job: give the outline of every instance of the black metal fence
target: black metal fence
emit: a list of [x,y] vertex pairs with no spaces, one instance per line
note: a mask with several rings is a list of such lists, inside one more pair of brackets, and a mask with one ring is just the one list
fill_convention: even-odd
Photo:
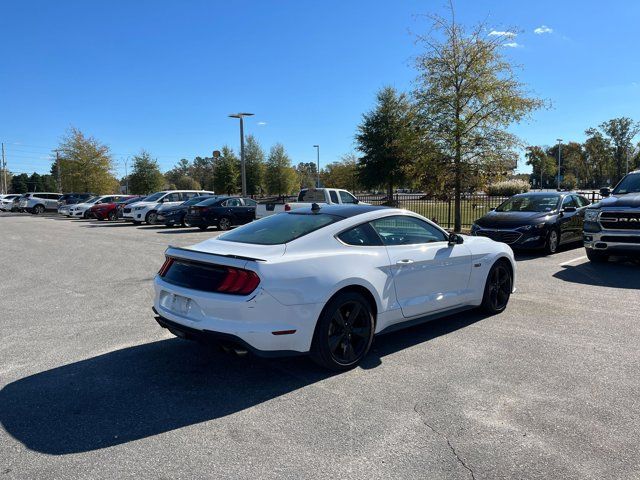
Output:
[[[393,195],[390,200],[386,194],[367,194],[355,195],[359,200],[374,205],[384,205],[411,210],[432,220],[444,228],[450,229],[454,227],[454,198],[428,196],[423,194],[402,194],[398,193]],[[461,201],[461,219],[462,227],[470,228],[474,221],[486,214],[490,210],[498,206],[509,197],[505,196],[491,196],[484,194],[463,194]],[[596,192],[578,192],[592,202],[599,200],[601,196]]]

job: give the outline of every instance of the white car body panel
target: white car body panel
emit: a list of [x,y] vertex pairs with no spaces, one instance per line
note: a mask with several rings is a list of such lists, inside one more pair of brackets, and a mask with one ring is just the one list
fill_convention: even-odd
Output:
[[[377,314],[375,334],[427,316],[481,305],[488,270],[500,257],[510,261],[515,278],[516,267],[512,251],[508,245],[485,238],[464,236],[464,243],[451,246],[446,241],[410,246],[347,246],[334,236],[352,227],[384,216],[407,215],[429,222],[419,215],[403,210],[391,208],[371,211],[336,222],[283,245],[266,246],[223,241],[223,235],[185,249],[169,247],[167,254],[174,257],[256,271],[261,280],[256,290],[247,296],[205,292],[182,288],[164,281],[159,275],[155,279],[155,308],[161,317],[194,329],[232,334],[261,352],[278,351],[309,352],[316,323],[326,303],[341,289],[355,286],[365,288],[374,300]],[[179,296],[190,299],[188,311],[174,308]],[[278,336],[270,333],[278,330],[296,330],[295,334]],[[397,260],[403,260],[413,258],[413,263],[396,265]]]
[[147,214],[152,211],[156,211],[157,212],[160,207],[165,207],[179,205],[185,201],[185,199],[181,199],[177,201],[163,201],[167,196],[176,193],[184,193],[202,195],[214,195],[214,191],[196,190],[172,190],[170,191],[161,191],[164,195],[157,200],[159,201],[145,201],[135,202],[126,206],[126,208],[131,210],[128,212],[123,212],[123,217],[125,220],[137,222],[145,222]]
[[11,194],[7,194],[9,195],[2,195],[0,199],[0,210],[5,211],[9,211],[13,206],[13,200],[21,195]]

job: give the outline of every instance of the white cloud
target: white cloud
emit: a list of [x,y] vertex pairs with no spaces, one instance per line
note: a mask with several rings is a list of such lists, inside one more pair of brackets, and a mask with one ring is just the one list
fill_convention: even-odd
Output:
[[261,121],[257,122],[257,125],[260,126],[266,126],[267,124],[267,122]]
[[541,26],[534,29],[534,33],[539,35],[549,33],[553,33],[553,29],[547,26],[543,25],[541,25]]
[[518,42],[508,42],[503,44],[504,47],[513,48],[517,48],[522,47],[522,45],[517,43]]
[[489,36],[496,36],[511,37],[515,37],[517,34],[513,32],[507,31],[500,31],[492,30],[489,34]]

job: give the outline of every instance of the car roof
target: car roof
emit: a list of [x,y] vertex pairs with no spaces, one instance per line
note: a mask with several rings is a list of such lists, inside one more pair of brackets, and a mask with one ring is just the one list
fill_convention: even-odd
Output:
[[386,210],[390,207],[369,205],[343,205],[319,205],[321,209],[313,211],[311,207],[305,207],[292,210],[286,213],[295,214],[300,214],[323,213],[347,218],[378,210]]

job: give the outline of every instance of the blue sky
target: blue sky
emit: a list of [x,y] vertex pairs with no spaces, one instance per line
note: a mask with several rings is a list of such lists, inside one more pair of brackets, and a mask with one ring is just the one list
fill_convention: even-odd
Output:
[[[376,91],[384,85],[410,90],[415,74],[411,61],[419,51],[410,32],[426,32],[429,23],[415,15],[425,13],[446,13],[444,0],[347,1],[276,0],[214,1],[4,1],[0,23],[0,140],[5,142],[10,171],[48,171],[47,155],[70,125],[109,144],[123,174],[122,161],[145,147],[166,171],[179,159],[206,155],[226,143],[238,150],[239,138],[237,121],[226,117],[237,110],[257,113],[246,122],[246,133],[254,134],[266,150],[276,141],[284,144],[294,163],[315,160],[314,144],[321,144],[321,165],[354,150],[353,137],[362,114],[372,107]],[[557,138],[583,140],[585,129],[615,116],[630,116],[640,121],[640,58],[637,53],[637,33],[640,22],[640,1],[497,1],[459,0],[455,2],[458,21],[471,25],[483,19],[492,30],[518,30],[514,47],[504,47],[507,55],[523,67],[519,76],[536,94],[553,102],[552,109],[536,113],[530,122],[512,127],[529,144],[551,144]],[[552,31],[536,34],[535,29],[544,26]]]

